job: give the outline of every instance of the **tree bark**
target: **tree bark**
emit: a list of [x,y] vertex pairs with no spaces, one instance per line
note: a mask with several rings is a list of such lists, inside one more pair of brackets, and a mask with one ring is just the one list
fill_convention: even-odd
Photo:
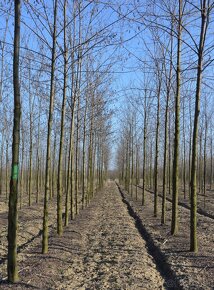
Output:
[[146,104],[147,104],[146,98],[147,98],[146,90],[145,90],[144,107],[144,121],[143,138],[143,177],[142,194],[142,204],[144,207],[145,203],[145,194],[146,176],[146,165],[147,145],[147,108]]
[[201,8],[201,26],[200,39],[198,51],[198,55],[197,78],[196,87],[195,102],[195,106],[194,123],[193,132],[192,155],[191,181],[191,203],[190,226],[190,251],[194,252],[198,252],[197,233],[197,197],[196,186],[197,188],[196,181],[196,170],[197,148],[198,126],[199,121],[200,107],[200,101],[201,89],[202,77],[203,65],[204,47],[205,41],[208,24],[208,19],[209,15],[208,6],[207,0],[203,0]]
[[173,169],[173,184],[172,205],[172,213],[171,230],[171,234],[173,235],[177,234],[178,230],[178,188],[179,166],[179,155],[180,133],[180,98],[181,76],[181,69],[180,65],[181,61],[181,43],[182,21],[182,11],[183,9],[182,0],[179,0],[179,14],[178,27],[177,48],[177,61],[176,80],[177,84],[176,85],[175,106],[175,127],[174,148]]
[[64,3],[64,74],[63,95],[62,103],[61,116],[61,126],[59,154],[58,169],[58,173],[57,194],[57,232],[59,236],[61,236],[63,231],[62,218],[62,193],[63,189],[62,176],[62,161],[63,157],[64,137],[64,129],[65,117],[66,103],[67,95],[66,97],[67,91],[67,69],[68,63],[66,37],[66,32],[67,18],[66,14],[67,0],[65,0]]
[[21,105],[20,98],[20,93],[19,70],[19,63],[20,41],[20,4],[21,0],[15,0],[14,3],[15,8],[14,27],[14,44],[13,67],[13,77],[14,99],[14,109],[13,132],[12,155],[11,177],[10,182],[9,210],[8,215],[8,257],[7,268],[8,278],[9,282],[17,282],[18,280],[17,252],[17,236],[18,216],[17,207],[18,185],[19,156],[20,134]]
[[42,253],[44,254],[48,252],[48,200],[50,196],[50,180],[51,158],[51,141],[52,121],[53,117],[54,95],[54,83],[55,69],[56,39],[56,28],[57,14],[57,10],[58,0],[55,0],[54,7],[54,26],[53,35],[52,42],[53,40],[52,48],[52,52],[51,73],[50,94],[49,112],[48,123],[47,145],[46,158],[45,180],[45,189],[44,206],[43,227],[42,249]]
[[159,80],[158,88],[157,101],[157,108],[156,133],[155,156],[154,175],[154,217],[157,217],[158,213],[158,170],[159,152],[159,136],[160,118],[160,102],[161,84],[161,80]]

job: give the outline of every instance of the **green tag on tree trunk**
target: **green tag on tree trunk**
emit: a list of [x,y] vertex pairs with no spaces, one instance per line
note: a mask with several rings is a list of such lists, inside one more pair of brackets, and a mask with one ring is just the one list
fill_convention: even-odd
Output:
[[13,180],[17,180],[18,178],[18,164],[15,164],[12,168],[12,178]]

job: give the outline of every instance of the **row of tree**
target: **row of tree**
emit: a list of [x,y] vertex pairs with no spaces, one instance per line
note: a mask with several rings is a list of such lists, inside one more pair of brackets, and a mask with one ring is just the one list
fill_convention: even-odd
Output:
[[[166,223],[166,197],[167,191],[172,194],[171,235],[178,234],[178,196],[183,189],[185,199],[188,192],[191,206],[190,223],[190,251],[198,252],[197,237],[197,179],[199,192],[204,194],[204,207],[208,181],[212,189],[213,177],[213,134],[212,130],[213,118],[213,102],[210,97],[212,93],[209,81],[214,80],[210,76],[212,69],[213,54],[212,25],[214,3],[208,0],[198,1],[197,5],[189,1],[181,0],[168,3],[160,1],[151,4],[147,11],[143,5],[137,12],[145,19],[141,22],[149,32],[140,40],[146,48],[147,54],[144,58],[139,56],[136,52],[131,52],[135,57],[142,71],[140,81],[133,84],[131,88],[124,87],[126,98],[129,102],[129,106],[123,109],[126,113],[122,121],[122,130],[117,152],[117,164],[120,175],[120,179],[128,191],[130,184],[139,184],[142,177],[142,205],[146,204],[145,190],[149,187],[154,190],[154,216],[158,217],[158,191],[161,183],[162,189],[162,205],[161,222]],[[202,116],[199,120],[201,103],[202,103]],[[133,186],[130,191],[133,195]]]
[[[97,189],[102,187],[107,173],[110,149],[109,144],[109,136],[111,132],[111,111],[110,106],[112,98],[111,84],[112,80],[111,69],[114,57],[110,58],[109,52],[105,53],[107,47],[117,40],[112,37],[114,24],[120,20],[115,18],[112,22],[103,18],[103,12],[106,8],[105,4],[99,5],[95,2],[58,0],[37,2],[14,0],[14,8],[10,2],[6,4],[1,3],[0,10],[3,16],[4,22],[1,46],[1,111],[2,115],[1,134],[0,195],[7,200],[9,191],[8,237],[8,281],[13,282],[18,281],[17,249],[18,208],[26,204],[30,206],[34,203],[44,202],[43,216],[42,253],[48,253],[49,203],[57,201],[57,232],[60,237],[63,233],[63,228],[68,225],[69,219],[74,219],[81,209],[88,205]],[[12,165],[11,169],[10,186],[9,181],[10,161]],[[11,95],[14,95],[14,106],[11,100]],[[10,134],[13,121],[13,135]],[[10,31],[14,24],[14,34]],[[11,115],[14,107],[14,119]],[[13,55],[13,64],[10,62]],[[12,148],[10,143],[13,139]]]

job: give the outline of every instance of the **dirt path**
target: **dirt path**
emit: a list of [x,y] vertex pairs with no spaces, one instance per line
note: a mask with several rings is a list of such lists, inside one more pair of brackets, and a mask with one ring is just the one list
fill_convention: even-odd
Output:
[[107,186],[104,192],[96,196],[88,208],[81,212],[79,216],[67,227],[62,238],[60,238],[53,234],[50,239],[49,255],[41,255],[40,238],[35,239],[32,246],[25,250],[19,255],[20,275],[21,282],[14,286],[5,284],[0,286],[0,289],[90,289],[131,289],[135,290],[142,289],[164,289],[163,285],[164,281],[157,269],[152,257],[148,254],[145,243],[135,226],[133,218],[129,216],[126,205],[122,201],[121,197],[115,184],[111,183]]

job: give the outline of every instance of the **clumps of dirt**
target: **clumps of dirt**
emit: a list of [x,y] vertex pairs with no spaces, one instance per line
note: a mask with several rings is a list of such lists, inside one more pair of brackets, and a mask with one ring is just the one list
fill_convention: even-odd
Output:
[[[145,206],[141,206],[141,188],[138,192],[139,199],[137,201],[133,196],[133,198],[123,190],[126,199],[143,224],[155,244],[163,254],[166,262],[174,272],[181,288],[184,289],[213,289],[214,281],[214,254],[213,241],[214,223],[212,218],[209,218],[202,215],[198,214],[198,234],[199,252],[196,254],[189,252],[190,245],[189,244],[189,234],[190,212],[187,208],[179,207],[179,233],[175,236],[171,236],[170,232],[171,210],[171,203],[167,200],[167,212],[166,219],[167,221],[165,225],[161,225],[160,217],[161,213],[161,197],[158,198],[158,217],[155,219],[153,212],[153,194],[146,192],[145,202]],[[169,281],[172,285],[176,281]]]
[[145,289],[165,289],[164,280],[158,270],[152,257],[148,252],[145,241],[142,238],[135,226],[135,222],[129,214],[126,206],[123,202],[115,184],[110,183],[103,191],[96,195],[94,199],[86,209],[82,210],[78,216],[64,229],[64,233],[62,237],[56,236],[55,229],[51,229],[49,243],[49,252],[46,256],[41,254],[41,244],[40,237],[35,238],[30,245],[19,254],[20,283],[15,285],[1,284],[2,289],[92,289],[128,289],[132,290]]

